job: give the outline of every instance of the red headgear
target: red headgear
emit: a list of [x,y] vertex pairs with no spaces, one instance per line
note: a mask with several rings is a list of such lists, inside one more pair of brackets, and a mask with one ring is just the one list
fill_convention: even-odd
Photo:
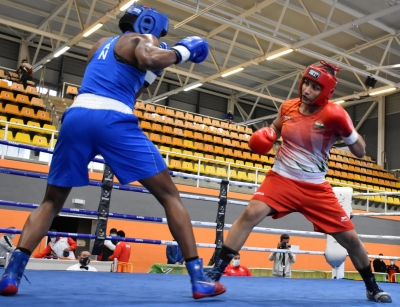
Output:
[[304,72],[298,88],[298,92],[300,97],[302,96],[302,87],[305,78],[306,78],[314,82],[319,84],[322,88],[320,95],[314,100],[313,105],[322,105],[326,104],[333,94],[337,83],[337,78],[329,73],[324,67],[329,67],[338,72],[340,68],[332,65],[322,60],[319,62],[324,66],[319,66],[313,65],[309,66]]

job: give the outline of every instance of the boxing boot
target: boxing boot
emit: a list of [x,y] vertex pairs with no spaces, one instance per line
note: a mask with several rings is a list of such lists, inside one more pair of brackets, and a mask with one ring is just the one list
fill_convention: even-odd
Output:
[[226,290],[225,286],[219,283],[220,282],[215,282],[210,278],[206,276],[203,270],[203,263],[201,258],[196,259],[186,263],[186,267],[191,278],[193,299],[198,299],[206,297],[216,296],[221,294],[225,292]]
[[377,284],[374,277],[373,277],[368,280],[365,280],[366,288],[366,295],[368,299],[376,302],[383,303],[391,303],[392,301],[391,297],[389,293],[383,291]]
[[217,257],[216,257],[214,266],[211,270],[207,270],[206,273],[207,276],[213,280],[217,282],[219,281],[222,275],[225,270],[225,268],[229,265],[230,261],[225,261]]
[[24,253],[17,249],[13,252],[9,263],[3,275],[0,280],[0,295],[13,295],[17,294],[20,281],[23,275],[24,270],[28,262],[30,257],[28,254]]

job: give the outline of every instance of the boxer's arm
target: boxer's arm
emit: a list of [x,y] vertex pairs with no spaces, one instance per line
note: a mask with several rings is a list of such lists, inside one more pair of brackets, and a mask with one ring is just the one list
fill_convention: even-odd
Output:
[[282,123],[281,118],[281,108],[279,108],[277,116],[273,122],[270,127],[275,131],[277,139],[279,139],[281,136]]
[[358,138],[356,142],[352,145],[350,145],[348,146],[350,150],[356,157],[360,158],[364,157],[366,153],[365,148],[366,148],[366,144],[363,138],[358,133]]

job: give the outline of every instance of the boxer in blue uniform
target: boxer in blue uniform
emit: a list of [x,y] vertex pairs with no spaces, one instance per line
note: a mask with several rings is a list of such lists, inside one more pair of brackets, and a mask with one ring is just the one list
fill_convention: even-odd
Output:
[[172,49],[164,43],[159,43],[158,39],[168,33],[168,17],[151,8],[132,5],[119,20],[119,26],[123,34],[117,37],[104,38],[97,42],[90,51],[88,57],[88,65],[76,100],[63,116],[62,126],[54,152],[49,174],[47,187],[43,201],[39,207],[31,213],[24,227],[20,240],[0,281],[0,295],[15,295],[18,291],[18,287],[26,265],[32,252],[46,234],[53,220],[61,210],[72,188],[89,184],[87,165],[97,154],[101,154],[115,175],[122,184],[138,181],[155,196],[164,208],[167,216],[169,229],[182,250],[191,279],[193,296],[195,299],[222,294],[226,290],[223,285],[206,277],[203,271],[202,260],[198,256],[196,245],[189,215],[180,198],[179,193],[170,176],[163,158],[155,146],[144,134],[133,111],[136,99],[145,86],[151,85],[159,71],[171,65],[188,61],[199,63],[206,59],[209,49],[208,42],[199,37],[189,37],[179,41]]

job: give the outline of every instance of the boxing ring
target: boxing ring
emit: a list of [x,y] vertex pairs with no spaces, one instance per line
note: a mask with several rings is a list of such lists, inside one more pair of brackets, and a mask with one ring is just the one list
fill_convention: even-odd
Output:
[[[79,304],[83,306],[132,306],[137,305],[160,306],[183,306],[199,304],[210,306],[244,306],[248,305],[261,306],[362,306],[375,303],[367,300],[365,296],[365,287],[362,281],[341,279],[275,278],[223,277],[221,281],[227,288],[227,292],[220,296],[194,301],[191,295],[189,277],[185,275],[155,274],[121,274],[117,273],[28,270],[25,273],[30,283],[22,278],[19,294],[13,297],[0,297],[0,306],[37,306],[48,303],[58,306],[71,306]],[[255,227],[252,232],[271,234],[283,234],[318,237],[323,238],[327,235],[317,232]],[[123,214],[109,212],[108,218],[138,221],[152,223],[167,224],[166,218]],[[130,238],[112,237],[113,240],[137,244],[176,245],[175,241],[140,238]],[[48,175],[44,174],[0,168],[0,173],[33,178],[47,179]],[[380,286],[392,295],[393,305],[400,304],[399,283],[385,283]],[[0,199],[0,207],[35,209],[39,204],[15,202]],[[69,208],[62,208],[62,213],[78,216],[100,216],[98,211]],[[88,234],[57,232],[49,232],[48,235],[87,239],[93,240],[99,237],[95,234]],[[221,183],[221,179],[193,175],[176,172],[170,172],[174,176],[203,180],[212,182]],[[113,189],[143,193],[149,193],[145,188],[113,184]],[[221,198],[201,196],[181,193],[180,197],[215,202],[219,202]],[[280,249],[245,246],[241,250],[261,252],[288,252]],[[400,236],[382,236],[359,234],[360,238],[400,241]],[[193,227],[210,227],[218,229],[220,222],[215,223],[198,221],[192,221]],[[325,255],[324,251],[292,250],[291,254],[303,254],[321,256]],[[400,215],[399,213],[361,213],[352,216],[379,216]],[[372,259],[376,258],[400,260],[400,256],[388,256],[368,255]],[[247,202],[226,199],[227,204],[246,206]],[[0,228],[0,233],[21,233],[21,229],[12,229]],[[215,249],[217,244],[197,243],[197,247]],[[229,184],[252,187],[257,185],[241,182],[229,182]],[[1,144],[12,146],[20,146],[14,142],[0,141]],[[101,187],[101,182],[91,181],[89,185]],[[50,150],[38,147],[33,150],[52,152]],[[223,223],[223,229],[230,229],[232,225]],[[22,145],[28,149],[34,149],[29,145]],[[104,163],[100,158],[92,161]],[[360,193],[353,196],[366,195]],[[0,275],[4,271],[0,267]]]

